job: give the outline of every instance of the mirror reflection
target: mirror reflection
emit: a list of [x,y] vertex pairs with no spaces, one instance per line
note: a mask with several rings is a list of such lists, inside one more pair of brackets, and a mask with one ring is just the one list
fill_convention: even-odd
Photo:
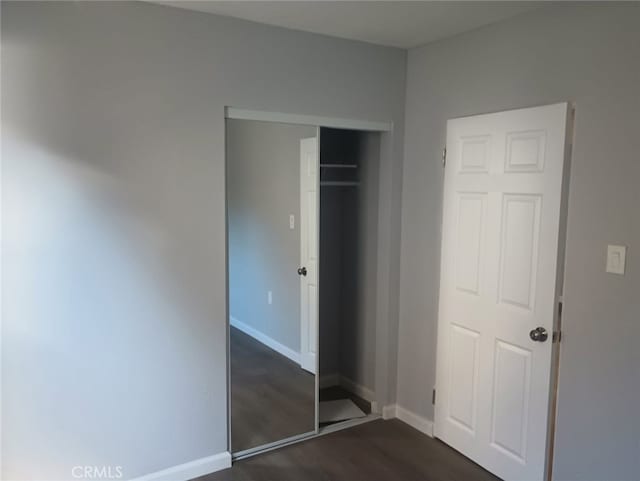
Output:
[[[313,266],[301,266],[302,257],[310,254],[302,248],[306,222],[304,218],[309,212],[303,199],[304,179],[301,175],[301,148],[306,144],[311,149],[317,132],[315,127],[254,121],[228,119],[227,124],[227,191],[231,393],[231,452],[237,453],[316,430],[316,404],[315,357],[303,349],[306,319],[301,314],[302,293],[306,284],[313,285]],[[307,272],[299,274],[300,267],[306,267]]]

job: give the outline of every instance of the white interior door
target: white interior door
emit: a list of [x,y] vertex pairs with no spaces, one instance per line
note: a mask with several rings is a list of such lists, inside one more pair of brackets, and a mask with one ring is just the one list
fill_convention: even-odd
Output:
[[318,324],[319,307],[318,286],[318,214],[319,207],[318,196],[318,178],[319,162],[318,139],[314,137],[301,139],[300,152],[300,210],[301,258],[299,271],[301,292],[301,342],[300,351],[301,367],[312,373],[317,374]]
[[[445,174],[435,418],[435,435],[504,480],[543,480],[545,476],[552,349],[552,335],[557,309],[557,273],[562,185],[568,105],[559,104],[449,120],[447,127],[447,158]],[[537,327],[547,330],[548,340],[534,339]]]

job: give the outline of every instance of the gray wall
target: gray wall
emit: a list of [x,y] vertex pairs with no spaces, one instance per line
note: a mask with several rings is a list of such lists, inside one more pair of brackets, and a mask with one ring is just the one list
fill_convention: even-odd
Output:
[[[227,189],[229,280],[229,314],[235,318],[296,352],[300,352],[300,281],[296,271],[300,264],[300,142],[302,138],[316,136],[316,127],[241,120],[227,120]],[[291,231],[289,224],[289,214],[295,215],[295,228]],[[272,305],[268,304],[267,291],[272,291]]]
[[[640,225],[639,221],[640,143],[638,116],[640,112],[640,4],[568,7],[545,9],[409,52],[406,110],[406,132],[402,216],[402,266],[397,403],[421,415],[432,419],[431,390],[435,381],[437,307],[443,174],[440,159],[447,119],[459,116],[564,101],[575,101],[577,110],[569,201],[563,341],[561,347],[555,476],[556,480],[635,480],[640,472],[640,415],[640,350],[636,344],[640,336]],[[607,243],[628,245],[627,273],[624,278],[604,273]]]
[[394,259],[399,254],[394,225],[398,218],[400,170],[402,147],[406,55],[403,51],[264,26],[238,20],[142,3],[108,2],[2,2],[2,118],[3,256],[2,394],[3,478],[68,479],[72,465],[121,465],[127,479],[227,450],[224,106],[394,122],[395,133],[386,137],[383,145],[379,256],[383,293],[377,297],[385,345],[382,360],[390,367],[394,360],[393,332]]

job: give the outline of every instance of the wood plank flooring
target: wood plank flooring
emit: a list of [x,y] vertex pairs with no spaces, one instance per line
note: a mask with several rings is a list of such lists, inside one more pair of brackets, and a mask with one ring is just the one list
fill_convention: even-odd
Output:
[[236,452],[314,430],[315,414],[315,379],[313,375],[303,370],[300,366],[235,328],[231,327],[230,337],[231,369],[231,407],[232,451]]
[[383,421],[378,420],[292,445],[235,463],[232,468],[203,477],[198,481],[498,481],[500,480],[440,441],[428,437],[398,420]]

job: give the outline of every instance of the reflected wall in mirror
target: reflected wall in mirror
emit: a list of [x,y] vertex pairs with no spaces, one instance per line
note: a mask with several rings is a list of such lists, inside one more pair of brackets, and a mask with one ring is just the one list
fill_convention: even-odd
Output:
[[301,282],[298,272],[301,256],[301,167],[301,139],[316,137],[316,127],[255,121],[227,119],[227,162],[228,264],[229,286],[231,414],[231,451],[237,453],[299,435],[315,431],[316,389],[315,375],[301,367]]

